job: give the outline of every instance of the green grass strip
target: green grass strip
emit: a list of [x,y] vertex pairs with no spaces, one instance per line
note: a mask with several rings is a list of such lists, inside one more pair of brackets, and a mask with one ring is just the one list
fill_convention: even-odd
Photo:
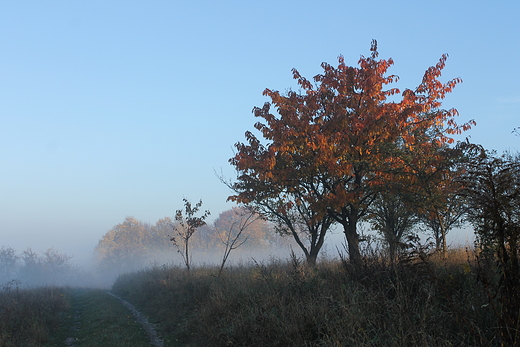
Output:
[[51,342],[48,346],[101,347],[105,346],[116,347],[133,347],[150,346],[150,340],[142,326],[136,320],[130,311],[125,307],[121,303],[118,299],[111,296],[104,290],[98,289],[73,289],[71,295],[71,309],[61,331],[57,332]]

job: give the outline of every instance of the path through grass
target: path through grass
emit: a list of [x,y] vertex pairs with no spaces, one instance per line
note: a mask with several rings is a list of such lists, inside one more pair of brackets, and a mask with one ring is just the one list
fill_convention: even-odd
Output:
[[121,303],[119,299],[110,295],[107,291],[98,289],[71,289],[71,309],[61,329],[52,338],[48,346],[89,347],[98,347],[107,346],[116,347],[120,346],[130,347],[153,346],[144,328],[136,319],[131,311]]

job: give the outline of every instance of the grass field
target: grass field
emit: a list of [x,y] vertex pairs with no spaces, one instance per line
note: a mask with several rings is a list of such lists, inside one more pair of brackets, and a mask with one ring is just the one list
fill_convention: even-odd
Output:
[[103,290],[97,289],[78,289],[51,287],[42,287],[31,289],[13,289],[0,292],[0,346],[5,347],[67,346],[90,347],[150,347],[150,341],[148,336],[132,314],[120,301]]
[[[496,305],[491,299],[494,294],[477,280],[482,270],[478,267],[471,252],[454,250],[444,259],[434,256],[391,264],[378,257],[366,258],[362,266],[356,267],[341,260],[321,262],[317,267],[310,267],[297,258],[229,267],[219,279],[217,267],[196,268],[189,272],[179,267],[162,266],[120,276],[112,288],[113,293],[132,303],[155,323],[165,346],[500,346]],[[117,299],[104,290],[48,287],[29,289],[6,287],[0,294],[0,346],[150,346],[150,339],[130,311]]]
[[477,281],[477,270],[465,250],[451,251],[447,260],[431,258],[426,261],[417,260],[391,265],[379,259],[367,259],[361,267],[355,268],[342,261],[321,262],[316,268],[310,268],[297,259],[230,268],[221,279],[216,277],[217,268],[199,268],[189,273],[179,267],[162,267],[120,276],[112,288],[114,292],[132,302],[157,322],[166,342],[189,346],[459,346],[498,345],[495,314],[490,307],[486,291]]
[[51,332],[58,329],[66,313],[70,309],[70,305],[65,288],[49,287],[33,289],[20,289],[10,286],[5,286],[0,293],[0,346],[12,346],[16,347],[23,346],[40,346],[50,339]]
[[64,346],[64,341],[68,340],[71,346],[92,347],[106,346],[123,347],[139,347],[150,346],[150,342],[143,328],[136,320],[132,314],[127,308],[123,306],[119,300],[109,295],[106,290],[96,289],[70,289],[70,296],[71,308],[68,312],[67,318],[63,323],[62,328],[52,337],[47,346]]

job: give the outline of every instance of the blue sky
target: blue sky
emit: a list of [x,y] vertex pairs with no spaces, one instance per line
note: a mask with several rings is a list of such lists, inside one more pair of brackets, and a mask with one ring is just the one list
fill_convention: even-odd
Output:
[[232,179],[234,173],[227,161],[233,154],[233,143],[244,140],[244,131],[252,129],[255,119],[250,111],[268,100],[260,94],[266,87],[283,91],[295,86],[291,73],[293,67],[309,78],[321,72],[321,62],[335,63],[341,53],[349,65],[355,65],[361,55],[369,55],[370,40],[377,39],[381,58],[393,58],[395,62],[389,73],[400,75],[399,88],[416,88],[426,68],[436,63],[444,52],[450,55],[442,79],[460,77],[464,80],[445,101],[445,108],[458,108],[460,122],[475,119],[478,125],[468,133],[472,141],[500,151],[520,149],[520,138],[510,134],[514,127],[520,125],[520,3],[514,1],[260,1],[11,1],[0,4],[0,245],[41,250],[54,246],[59,249],[89,253],[103,234],[129,215],[151,224],[182,207],[182,197],[195,201],[201,198],[214,217],[232,205],[225,202],[229,192],[214,175],[214,169]]

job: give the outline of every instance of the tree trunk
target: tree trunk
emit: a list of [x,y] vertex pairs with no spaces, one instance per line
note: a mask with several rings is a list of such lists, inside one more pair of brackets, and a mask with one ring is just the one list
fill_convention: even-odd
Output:
[[317,258],[322,247],[324,243],[326,233],[329,227],[330,223],[322,224],[320,228],[314,227],[312,230],[313,235],[309,254],[306,254],[307,258],[307,264],[311,266],[316,266]]
[[359,236],[357,232],[357,223],[350,222],[343,224],[344,229],[344,233],[348,244],[349,258],[351,263],[355,265],[361,265],[361,257],[359,247]]
[[185,257],[186,257],[185,261],[188,273],[190,271],[190,267],[189,252],[189,238],[186,238],[185,241]]
[[443,259],[446,259],[447,255],[446,233],[446,230],[443,219],[438,210],[435,206],[434,211],[438,222],[439,224],[441,236],[442,244],[442,250]]
[[389,258],[392,265],[396,262],[397,256],[398,242],[398,238],[393,235],[389,234],[387,237]]
[[310,253],[306,258],[306,262],[310,267],[314,267],[316,266],[317,258],[317,252],[316,254]]

